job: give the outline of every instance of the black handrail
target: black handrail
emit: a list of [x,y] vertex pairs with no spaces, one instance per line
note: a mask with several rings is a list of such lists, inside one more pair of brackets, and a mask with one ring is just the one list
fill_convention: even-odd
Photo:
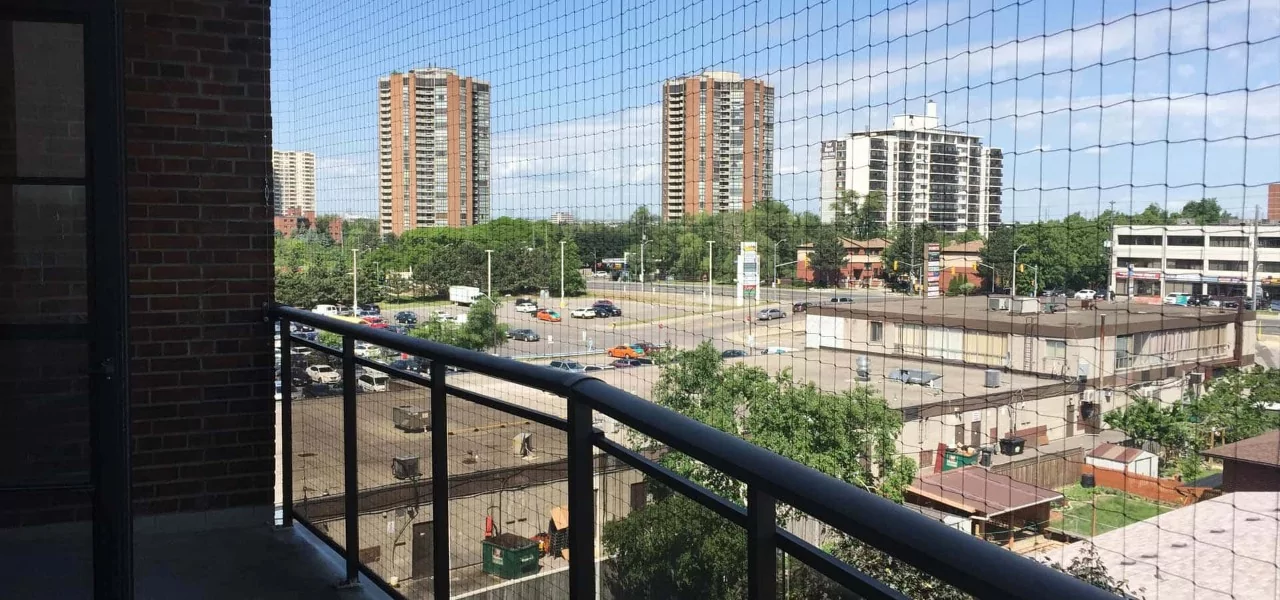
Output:
[[[570,460],[577,462],[570,466],[570,518],[593,519],[589,458],[581,441],[583,423],[590,423],[590,411],[597,411],[642,434],[721,471],[747,485],[751,496],[771,509],[774,502],[782,502],[966,592],[982,598],[1075,599],[1117,597],[1073,577],[956,530],[847,483],[588,376],[566,372],[371,328],[286,306],[270,305],[267,309],[268,318],[300,323],[431,360],[437,378],[447,364],[566,397],[569,411]],[[762,533],[757,525],[771,520],[759,514],[753,535],[766,546],[755,553],[758,564],[766,564],[776,546],[800,548],[779,529]],[[595,580],[590,555],[575,556],[571,551],[571,571],[582,565],[580,572],[571,574],[573,597],[585,597]],[[609,451],[611,444],[596,431],[590,445]],[[796,557],[808,563],[813,556],[802,552]],[[574,475],[588,475],[575,486]],[[826,571],[830,564],[809,564]],[[772,570],[760,577],[774,577]],[[578,530],[594,532],[594,526]],[[584,512],[575,506],[592,508]]]

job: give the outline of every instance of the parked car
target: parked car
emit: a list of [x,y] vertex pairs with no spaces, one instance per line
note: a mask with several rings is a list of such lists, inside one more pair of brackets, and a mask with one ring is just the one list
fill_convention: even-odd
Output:
[[626,368],[642,366],[646,364],[637,359],[632,359],[625,358],[621,359],[617,359],[609,364],[615,368]]
[[515,310],[519,313],[536,313],[539,309],[538,304],[534,301],[527,298],[520,298],[515,301]]
[[609,308],[605,307],[596,307],[594,306],[589,309],[595,313],[595,318],[608,318],[613,316],[612,312]]
[[342,388],[339,384],[325,383],[309,383],[300,387],[301,396],[305,398],[316,398],[337,396],[342,394]]
[[737,349],[732,349],[721,352],[721,359],[735,358],[739,358],[747,356],[747,352],[743,350]]
[[557,311],[545,309],[540,309],[536,314],[536,318],[539,320],[551,322],[562,322],[561,314]]
[[855,302],[852,298],[848,297],[841,296],[839,297],[832,297],[829,301],[829,303],[836,304],[847,304]]
[[618,345],[607,350],[606,355],[612,358],[639,358],[643,353],[643,349],[639,350],[629,345]]
[[548,365],[552,368],[571,372],[580,373],[586,371],[585,367],[579,363],[575,361],[554,360]]
[[354,352],[357,357],[366,358],[370,358],[379,352],[379,347],[364,341],[356,341],[354,344]]
[[806,302],[798,302],[793,304],[793,313],[799,313],[806,312],[810,307],[815,306],[813,302],[804,301]]
[[389,382],[389,376],[382,373],[368,371],[357,378],[357,387],[360,391],[371,392],[384,392],[388,390]]
[[1268,306],[1269,310],[1274,311],[1280,311],[1280,298],[1270,300]]
[[1045,289],[1041,294],[1046,297],[1053,297],[1074,296],[1075,291],[1065,287],[1056,287]]
[[409,311],[399,311],[394,316],[394,320],[397,324],[415,326],[418,322],[418,318],[415,312]]
[[325,316],[337,316],[339,311],[338,307],[336,305],[326,304],[320,304],[315,306],[312,312]]
[[775,308],[767,308],[759,311],[757,315],[757,320],[768,320],[781,319],[787,316],[781,309]]
[[512,329],[507,332],[508,339],[530,342],[535,342],[540,341],[540,337],[538,333],[530,329]]
[[1182,306],[1191,305],[1190,301],[1192,297],[1190,294],[1182,293],[1171,293],[1164,296],[1163,303],[1166,305],[1184,305]]
[[1097,291],[1090,289],[1083,289],[1076,292],[1073,296],[1076,299],[1090,300],[1094,300],[1097,296]]
[[607,271],[592,271],[592,278],[608,278],[612,275]]
[[[1194,294],[1187,297],[1186,306],[1208,306],[1211,299],[1209,296],[1201,294]],[[1168,299],[1166,295],[1166,304]]]
[[583,368],[585,372],[591,372],[604,371],[613,368],[607,365],[587,365]]
[[631,347],[644,354],[647,354],[662,347],[647,341],[641,341],[630,344]]
[[324,364],[308,366],[306,372],[311,381],[319,383],[336,383],[340,381],[341,377],[339,373],[331,366]]
[[388,366],[395,369],[416,373],[421,373],[421,365],[416,361],[409,359],[398,359],[390,362]]
[[1238,310],[1240,309],[1241,303],[1238,299],[1232,299],[1230,300],[1225,300],[1221,302],[1221,308],[1225,309]]
[[1246,297],[1241,300],[1242,307],[1246,310],[1257,310],[1259,305],[1259,304],[1254,298],[1250,297]]
[[409,334],[410,327],[403,325],[388,325],[386,328],[387,331],[403,335]]
[[353,309],[344,305],[338,305],[337,310],[337,316],[354,316],[354,312]]
[[608,317],[622,316],[622,310],[611,302],[607,301],[598,301],[592,304],[592,308],[596,309],[597,314],[603,314],[603,316]]
[[589,307],[580,307],[572,310],[571,315],[572,318],[576,318],[591,319],[596,317],[596,309]]

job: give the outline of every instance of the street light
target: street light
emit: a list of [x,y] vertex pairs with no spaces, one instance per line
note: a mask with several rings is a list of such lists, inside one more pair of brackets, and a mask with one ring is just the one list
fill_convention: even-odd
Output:
[[564,279],[565,275],[564,254],[566,241],[561,239],[560,244],[560,308],[565,308],[565,288]]
[[489,249],[485,250],[487,257],[487,285],[486,294],[492,301],[492,256],[493,250]]
[[640,274],[639,279],[641,284],[641,288],[643,291],[643,286],[645,282],[645,246],[648,244],[647,235],[642,235],[642,239],[640,255]]
[[359,251],[358,249],[352,249],[353,259],[352,282],[353,296],[352,307],[353,315],[358,307],[358,290],[357,267],[357,255]]
[[1011,295],[1015,297],[1017,296],[1017,290],[1016,286],[1017,278],[1017,256],[1019,251],[1020,251],[1027,246],[1023,244],[1017,247],[1013,252],[1012,276]]
[[712,310],[713,278],[713,248],[714,240],[709,240],[706,242],[708,245],[708,255],[709,259],[708,266],[708,287],[707,296],[708,310]]
[[[777,273],[778,261],[778,246],[787,240],[784,238],[775,242],[773,246],[774,272],[773,287],[777,288],[778,277]],[[793,264],[799,261],[795,261],[787,264]]]

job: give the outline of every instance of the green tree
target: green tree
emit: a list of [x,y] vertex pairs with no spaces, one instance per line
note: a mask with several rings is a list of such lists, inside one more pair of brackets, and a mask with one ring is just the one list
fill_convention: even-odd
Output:
[[497,321],[496,305],[487,298],[481,298],[474,302],[468,312],[466,323],[460,324],[456,322],[432,319],[411,330],[410,335],[424,339],[477,351],[495,348],[505,343],[508,326]]
[[1280,427],[1280,415],[1266,407],[1280,404],[1280,369],[1271,369],[1258,366],[1248,370],[1230,370],[1222,375],[1209,380],[1205,393],[1190,403],[1190,412],[1193,420],[1208,432],[1216,434],[1223,443],[1231,443],[1256,436]]
[[[788,370],[775,377],[760,368],[740,364],[726,365],[710,342],[691,350],[676,353],[664,360],[654,392],[655,402],[728,433],[750,439],[753,443],[863,488],[898,501],[915,474],[915,462],[899,455],[896,442],[902,426],[901,415],[871,388],[862,385],[841,393],[821,391],[815,385],[796,382]],[[740,530],[684,498],[655,491],[655,501],[625,519],[605,524],[604,544],[616,558],[617,575],[611,582],[622,597],[652,598],[691,597],[714,599],[740,597],[745,587],[745,540]],[[743,484],[678,452],[666,452],[660,460],[666,467],[741,505],[745,500]]]
[[1179,212],[1177,218],[1190,220],[1198,225],[1206,225],[1219,224],[1231,218],[1230,214],[1220,206],[1215,198],[1204,198],[1200,200],[1187,202]]
[[814,242],[814,250],[808,257],[808,264],[813,274],[814,283],[818,285],[829,286],[838,284],[844,276],[842,270],[846,264],[847,255],[842,241],[832,232],[828,230],[818,235]]
[[923,260],[926,243],[942,243],[942,236],[936,227],[928,224],[918,224],[900,227],[890,234],[891,242],[882,255],[882,264],[887,275],[891,277],[905,277],[913,275],[917,281],[922,275],[920,267]]
[[882,236],[886,232],[884,227],[886,202],[884,193],[880,191],[872,191],[864,198],[853,190],[845,190],[834,204],[835,214],[834,225],[840,235],[857,240],[867,240]]
[[950,281],[946,293],[949,296],[965,296],[973,293],[978,288],[964,277],[953,277]]

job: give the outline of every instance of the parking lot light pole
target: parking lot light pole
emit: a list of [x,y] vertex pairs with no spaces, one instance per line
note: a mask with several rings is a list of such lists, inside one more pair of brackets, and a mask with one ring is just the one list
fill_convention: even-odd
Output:
[[[778,277],[778,268],[783,266],[787,266],[796,264],[800,261],[792,261],[785,263],[777,264],[775,260],[774,271],[774,278],[775,290]],[[776,295],[776,300],[781,302],[781,292],[777,290]]]
[[642,235],[642,241],[640,247],[640,272],[639,279],[641,289],[643,292],[645,280],[645,246],[648,244],[647,235]]
[[565,275],[565,263],[564,265],[565,258],[564,254],[566,241],[561,239],[560,244],[560,308],[565,308],[565,285],[564,281]]
[[713,248],[714,240],[709,240],[706,242],[708,245],[708,255],[709,259],[708,268],[708,281],[707,298],[708,310],[712,310],[713,280]]
[[487,248],[485,251],[487,255],[487,283],[486,294],[492,302],[492,256],[493,250]]
[[354,315],[358,307],[358,289],[357,266],[357,261],[358,249],[352,249],[353,259],[352,281],[353,291],[352,310]]

